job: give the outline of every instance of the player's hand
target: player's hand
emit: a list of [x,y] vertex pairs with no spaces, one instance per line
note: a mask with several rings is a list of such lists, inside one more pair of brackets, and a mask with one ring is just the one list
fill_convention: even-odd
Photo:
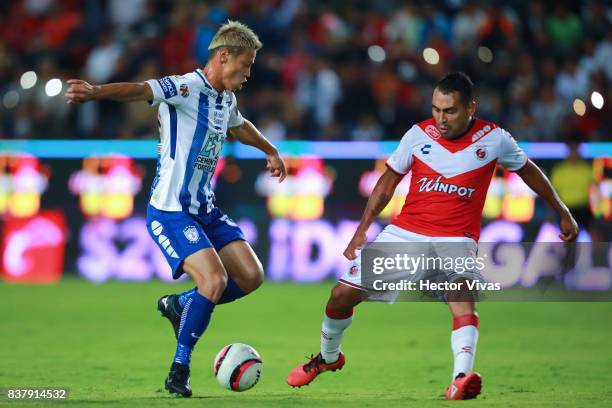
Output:
[[92,100],[94,97],[94,86],[85,81],[77,79],[71,79],[67,81],[69,85],[65,95],[67,98],[67,104],[78,104],[86,102]]
[[267,166],[265,167],[269,170],[272,177],[279,177],[279,183],[283,181],[286,177],[286,170],[284,162],[277,152],[273,154],[266,155]]
[[344,251],[343,254],[347,259],[353,261],[357,256],[356,252],[358,249],[362,249],[367,240],[366,233],[359,230],[355,232],[353,237]]
[[560,222],[560,226],[561,234],[558,235],[560,239],[566,242],[571,242],[576,240],[579,230],[577,223],[569,213],[561,217]]

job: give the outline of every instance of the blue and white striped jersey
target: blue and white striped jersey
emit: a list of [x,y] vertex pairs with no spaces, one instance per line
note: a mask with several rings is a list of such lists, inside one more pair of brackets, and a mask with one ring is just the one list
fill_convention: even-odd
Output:
[[151,189],[150,205],[164,211],[186,211],[193,214],[207,214],[214,208],[214,194],[210,185],[226,136],[228,128],[241,125],[244,121],[238,109],[235,95],[231,91],[216,92],[199,69],[181,76],[169,76],[156,80],[147,81],[153,91],[152,105],[159,105],[158,114],[160,129],[160,149],[156,176]]

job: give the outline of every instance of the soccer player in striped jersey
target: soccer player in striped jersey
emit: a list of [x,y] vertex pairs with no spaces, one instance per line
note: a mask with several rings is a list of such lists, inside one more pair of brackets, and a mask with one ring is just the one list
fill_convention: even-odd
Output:
[[286,176],[285,166],[276,148],[238,110],[234,91],[240,90],[249,77],[257,52],[262,46],[256,34],[244,24],[231,21],[221,26],[209,45],[209,59],[205,67],[180,76],[171,76],[139,83],[114,83],[95,86],[81,80],[70,80],[66,95],[70,104],[79,104],[90,100],[107,99],[123,102],[146,101],[158,106],[161,138],[156,177],[153,182],[147,214],[147,228],[169,263],[175,280],[186,272],[197,286],[184,293],[162,296],[158,302],[158,310],[172,323],[177,341],[176,352],[164,387],[170,392],[187,397],[192,395],[190,383],[190,361],[193,348],[206,329],[216,305],[233,301],[257,289],[263,281],[262,265],[245,239],[240,228],[214,204],[214,195],[210,184],[228,131],[242,143],[253,146],[264,152],[270,174],[281,182]]
[[[411,257],[418,257],[423,253],[434,254],[440,259],[447,257],[458,259],[475,257],[480,230],[482,212],[488,187],[497,164],[518,174],[528,186],[554,208],[560,219],[560,238],[565,241],[575,241],[578,231],[576,222],[543,173],[523,152],[509,133],[493,123],[475,117],[476,103],[473,98],[472,83],[468,76],[458,71],[443,77],[434,88],[432,99],[432,118],[414,125],[402,138],[396,150],[387,161],[387,170],[379,179],[369,199],[360,223],[343,256],[354,262],[333,289],[325,310],[320,338],[320,353],[305,363],[294,368],[286,379],[290,386],[299,387],[309,384],[322,372],[339,370],[345,365],[345,355],[339,350],[344,333],[353,320],[353,308],[366,299],[393,302],[398,295],[397,291],[374,291],[363,282],[359,250],[366,242],[366,232],[379,213],[386,207],[396,187],[408,172],[412,173],[410,189],[400,214],[378,236],[374,242],[405,243],[404,249]],[[441,295],[448,304],[453,320],[451,343],[454,359],[451,383],[445,394],[446,398],[454,400],[475,398],[481,392],[481,376],[472,370],[478,337],[479,317],[476,313],[474,298],[470,291],[449,291]],[[478,271],[458,271],[450,269],[441,271],[447,284],[482,280]]]

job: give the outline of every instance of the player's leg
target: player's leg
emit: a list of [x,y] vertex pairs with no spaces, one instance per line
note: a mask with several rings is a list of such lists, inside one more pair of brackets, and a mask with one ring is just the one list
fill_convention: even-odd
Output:
[[[231,302],[244,296],[256,290],[263,283],[263,267],[252,249],[246,241],[240,240],[236,240],[231,242],[222,248],[219,254],[220,259],[226,270],[227,274],[227,283],[226,287],[218,301],[217,305]],[[176,298],[176,310],[180,313],[190,295],[197,289],[193,288],[189,290],[175,295],[168,295],[168,302],[174,302]]]
[[227,277],[224,267],[213,248],[204,248],[186,257],[181,269],[193,279],[196,284],[196,290],[189,295],[182,312],[178,331],[176,352],[164,387],[169,391],[184,396],[191,396],[191,390],[189,378],[191,355],[196,344],[207,328],[216,303],[225,289]]
[[320,344],[321,348],[320,352],[324,361],[329,364],[337,361],[340,356],[340,348],[344,332],[352,324],[354,308],[366,298],[366,292],[338,282],[332,290],[331,294],[326,306],[323,318]]
[[472,296],[470,293],[462,292],[464,293],[449,294],[448,298],[465,299],[462,301],[449,301],[448,304],[453,317],[453,329],[451,335],[451,347],[454,358],[453,370],[451,384],[446,393],[446,399],[469,399],[474,398],[480,393],[482,381],[479,374],[472,371],[477,347],[479,324],[479,317],[475,309],[475,302],[466,299]]
[[353,320],[353,309],[367,297],[366,292],[355,287],[340,282],[333,288],[324,313],[320,341],[320,353],[313,357],[309,361],[294,368],[287,377],[287,384],[293,387],[299,387],[310,384],[320,373],[327,371],[335,371],[343,368],[345,360],[344,354],[340,351],[340,347],[344,333]]
[[[238,225],[218,208],[214,208],[209,214],[198,218],[198,222],[216,250],[228,274],[226,287],[217,304],[223,304],[231,302],[257,289],[263,281],[263,269],[260,262],[251,247],[246,241],[244,236]],[[184,298],[195,289],[177,294],[179,311],[184,305]]]
[[196,343],[207,327],[213,310],[226,287],[227,274],[212,244],[200,226],[187,214],[180,212],[169,212],[161,211],[149,206],[147,217],[147,227],[152,237],[166,258],[172,269],[173,278],[177,279],[186,272],[196,284],[196,289],[185,295],[185,303],[178,314],[177,298],[162,297],[158,303],[158,308],[165,317],[169,318],[175,329],[177,344],[175,356],[165,386],[170,392],[185,396],[191,396],[191,389],[189,383],[189,365],[192,351]]
[[264,273],[262,265],[250,245],[245,240],[237,239],[225,245],[219,252],[219,256],[228,274],[228,285],[221,298],[219,304],[230,302],[246,295],[256,290],[263,283]]
[[[217,304],[225,304],[242,297],[259,287],[263,281],[263,268],[253,251],[246,241],[240,228],[228,217],[221,212],[217,207],[211,213],[196,219],[198,228],[202,228],[207,238],[211,241],[211,245],[217,250],[228,273],[226,287]],[[159,299],[158,308],[162,314],[170,320],[175,328],[175,336],[178,332],[178,323],[180,315],[187,300],[197,289],[193,288],[187,291],[173,295],[166,295]]]

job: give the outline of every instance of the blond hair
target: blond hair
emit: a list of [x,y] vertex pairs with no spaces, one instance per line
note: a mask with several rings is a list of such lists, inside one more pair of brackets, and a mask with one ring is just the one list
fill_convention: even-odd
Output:
[[208,47],[210,60],[220,48],[227,48],[231,54],[239,54],[248,49],[258,50],[262,48],[262,44],[257,35],[247,26],[237,21],[228,20],[228,22],[222,25],[216,33]]

